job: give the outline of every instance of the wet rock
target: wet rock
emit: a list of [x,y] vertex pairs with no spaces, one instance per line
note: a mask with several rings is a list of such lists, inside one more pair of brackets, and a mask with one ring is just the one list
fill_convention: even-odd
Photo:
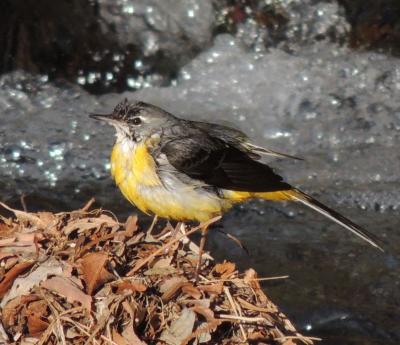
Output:
[[189,56],[194,52],[210,44],[214,19],[213,7],[211,1],[181,0],[116,0],[99,0],[100,15],[109,25],[114,27],[119,42],[124,45],[129,44],[139,45],[143,50],[144,56],[149,56],[161,51],[177,59],[187,61]]
[[222,33],[230,33],[241,39],[245,45],[258,51],[262,51],[270,47],[279,47],[291,52],[297,51],[301,45],[317,40],[329,40],[335,42],[345,42],[351,28],[345,18],[344,8],[335,2],[321,2],[309,0],[305,1],[291,0],[275,2],[269,1],[243,0],[245,1],[230,1],[218,2],[217,7],[218,11],[217,32]]
[[93,93],[100,93],[153,86],[168,85],[175,75],[179,67],[188,61],[199,51],[210,43],[214,17],[210,0],[198,2],[193,0],[177,1],[109,1],[105,0],[93,1],[53,1],[43,0],[39,1],[5,0],[0,15],[0,47],[1,55],[0,73],[20,69],[33,73],[45,74],[50,80],[65,79],[78,84]]
[[400,36],[400,25],[399,21],[400,9],[400,3],[396,0],[370,0],[366,1],[352,0],[338,0],[346,10],[346,17],[352,27],[350,41],[352,46],[358,48],[380,49],[389,53],[399,54],[398,43]]

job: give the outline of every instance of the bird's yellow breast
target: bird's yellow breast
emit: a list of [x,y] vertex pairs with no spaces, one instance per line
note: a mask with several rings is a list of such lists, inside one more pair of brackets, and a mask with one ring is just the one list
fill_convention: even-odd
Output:
[[129,201],[137,206],[142,212],[155,214],[161,217],[179,220],[190,220],[205,221],[221,213],[226,209],[231,205],[213,193],[208,192],[193,185],[183,183],[172,173],[168,174],[164,173],[163,177],[157,173],[157,166],[153,158],[146,147],[145,143],[139,144],[135,144],[127,141],[114,144],[111,157],[111,172],[118,186],[123,194]]
[[144,144],[133,145],[128,141],[124,142],[121,142],[114,145],[111,156],[111,173],[124,196],[133,203],[140,209],[145,212],[151,211],[151,208],[143,197],[143,189],[147,187],[154,187],[161,186],[161,181],[157,175],[155,162]]
[[160,181],[156,171],[156,165],[145,144],[132,145],[128,142],[118,143],[113,147],[111,157],[111,172],[118,186],[131,175],[133,181],[137,184],[148,186],[157,186],[161,185],[161,181]]

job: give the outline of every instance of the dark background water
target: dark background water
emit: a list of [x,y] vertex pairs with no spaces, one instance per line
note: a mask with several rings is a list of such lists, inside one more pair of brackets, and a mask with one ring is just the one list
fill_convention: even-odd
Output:
[[[235,208],[222,221],[222,230],[236,235],[249,250],[247,254],[217,230],[210,235],[209,249],[216,258],[235,260],[241,268],[254,267],[261,276],[290,275],[290,279],[264,283],[266,291],[304,333],[324,337],[323,344],[398,344],[400,340],[399,195],[400,68],[398,53],[400,6],[397,1],[210,1],[181,0],[161,1],[3,0],[0,15],[0,144],[0,189],[3,201],[17,206],[23,194],[30,210],[44,209],[57,211],[79,207],[90,197],[96,196],[98,205],[111,209],[123,219],[133,210],[116,189],[109,177],[108,155],[113,139],[112,130],[90,122],[86,116],[91,111],[109,111],[124,97],[148,100],[180,115],[230,123],[245,130],[261,144],[306,157],[306,162],[273,162],[288,180],[323,200],[381,237],[386,243],[387,253],[379,253],[329,222],[298,206],[255,201]],[[144,226],[150,221],[143,216]]]

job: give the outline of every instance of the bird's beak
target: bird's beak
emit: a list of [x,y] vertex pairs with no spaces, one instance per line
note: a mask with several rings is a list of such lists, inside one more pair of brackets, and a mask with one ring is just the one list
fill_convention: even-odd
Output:
[[122,121],[116,117],[113,113],[111,114],[95,114],[91,113],[93,114],[89,114],[89,117],[94,118],[92,119],[103,121],[110,125],[112,125],[117,131],[117,133],[121,133],[121,132],[127,135],[129,134],[129,126],[128,126]]
[[91,114],[88,116],[94,119],[104,121],[109,123],[115,120],[113,116],[113,114]]

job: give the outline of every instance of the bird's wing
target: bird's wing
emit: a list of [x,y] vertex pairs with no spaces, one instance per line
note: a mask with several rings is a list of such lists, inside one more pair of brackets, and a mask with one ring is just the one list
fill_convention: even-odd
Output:
[[175,138],[165,143],[161,148],[161,152],[165,154],[170,164],[179,171],[184,173],[190,177],[201,181],[211,186],[219,188],[238,191],[261,192],[284,190],[291,189],[290,185],[282,181],[282,177],[278,175],[268,166],[251,158],[248,154],[229,144],[217,138],[216,138],[204,134],[195,136]]
[[301,158],[295,156],[282,153],[269,149],[258,146],[248,142],[244,142],[242,145],[246,148],[248,148],[251,152],[261,154],[268,155],[280,158],[288,158],[298,160],[303,160],[305,159]]
[[246,134],[239,130],[222,125],[218,124],[212,124],[204,122],[191,121],[192,125],[205,131],[211,135],[215,136],[224,141],[234,146],[238,146],[245,150],[249,153],[251,153],[254,159],[261,158],[256,155],[267,155],[276,157],[281,158],[288,158],[298,160],[304,160],[298,157],[282,153],[269,149],[265,148],[252,144]]

